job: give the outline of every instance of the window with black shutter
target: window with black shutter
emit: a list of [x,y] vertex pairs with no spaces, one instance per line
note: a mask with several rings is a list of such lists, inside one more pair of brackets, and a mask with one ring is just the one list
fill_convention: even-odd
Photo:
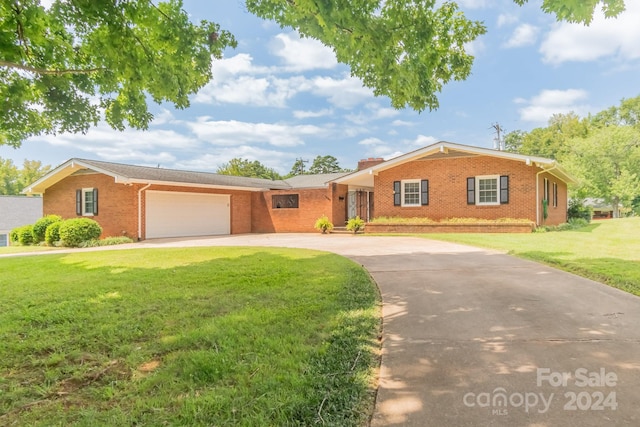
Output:
[[508,204],[509,202],[509,177],[507,176],[500,176],[500,203],[503,204]]
[[401,186],[401,182],[399,181],[394,181],[393,184],[393,188],[394,206],[400,206],[402,201]]
[[426,180],[421,180],[421,205],[425,206],[430,204],[429,203],[429,181],[425,179]]
[[475,177],[471,177],[467,178],[467,204],[471,205],[475,204]]

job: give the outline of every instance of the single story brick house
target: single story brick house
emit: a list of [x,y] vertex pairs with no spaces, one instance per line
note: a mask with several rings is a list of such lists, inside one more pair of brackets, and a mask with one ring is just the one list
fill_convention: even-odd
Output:
[[43,214],[43,199],[39,197],[11,196],[5,195],[0,195],[0,247],[7,247],[10,243],[10,231],[18,227],[35,223]]
[[[335,225],[343,225],[348,218],[358,215],[367,221],[377,216],[400,217],[427,217],[437,220],[454,217],[469,217],[487,219],[510,218],[527,219],[536,224],[557,224],[567,221],[567,184],[574,180],[553,160],[446,142],[440,142],[389,160],[371,159],[360,161],[357,172],[298,176],[283,180],[269,180],[139,166],[71,158],[23,191],[28,194],[43,194],[44,214],[59,214],[66,218],[81,216],[91,217],[101,224],[104,236],[124,235],[138,239],[229,234],[283,232],[313,232],[315,220],[325,214]],[[548,208],[543,208],[543,199],[548,201]]]

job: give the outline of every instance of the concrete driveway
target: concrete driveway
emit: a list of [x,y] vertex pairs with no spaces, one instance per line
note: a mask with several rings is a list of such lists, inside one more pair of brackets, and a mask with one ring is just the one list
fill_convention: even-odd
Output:
[[373,426],[611,426],[640,426],[640,298],[564,272],[496,252],[418,238],[334,235],[266,234],[178,240],[174,239],[141,242],[136,247],[198,246],[270,246],[307,248],[331,251],[349,257],[365,267],[377,282],[382,292],[384,324],[382,366]]

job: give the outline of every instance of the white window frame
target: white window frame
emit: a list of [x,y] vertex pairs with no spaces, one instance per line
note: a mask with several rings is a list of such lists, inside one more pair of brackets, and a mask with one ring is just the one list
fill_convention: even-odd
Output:
[[10,238],[9,233],[0,232],[0,236],[5,236],[6,241],[5,239],[6,244],[5,246],[1,246],[0,244],[0,247],[6,247],[10,246]]
[[87,193],[91,193],[91,197],[93,197],[93,194],[94,188],[82,188],[82,215],[85,216],[94,216],[93,211],[93,203],[95,203],[95,201],[94,200],[91,206],[91,208],[87,213],[86,199],[86,195]]
[[[475,176],[475,199],[476,205],[483,206],[493,206],[500,205],[500,175],[485,175],[481,176]],[[480,202],[480,180],[494,180],[496,185],[496,191],[495,189],[496,198],[496,202]]]
[[[410,179],[408,180],[401,180],[401,207],[421,207],[421,179]],[[417,203],[406,203],[405,198],[405,184],[411,184],[418,183],[418,188],[417,197],[418,195]],[[413,192],[409,194],[414,194]]]

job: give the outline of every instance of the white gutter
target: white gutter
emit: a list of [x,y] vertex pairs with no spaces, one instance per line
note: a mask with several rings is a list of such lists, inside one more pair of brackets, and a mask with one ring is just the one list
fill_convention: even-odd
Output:
[[149,187],[153,184],[149,183],[147,185],[138,190],[138,240],[142,240],[142,218],[141,199],[141,195],[143,191],[149,188]]

